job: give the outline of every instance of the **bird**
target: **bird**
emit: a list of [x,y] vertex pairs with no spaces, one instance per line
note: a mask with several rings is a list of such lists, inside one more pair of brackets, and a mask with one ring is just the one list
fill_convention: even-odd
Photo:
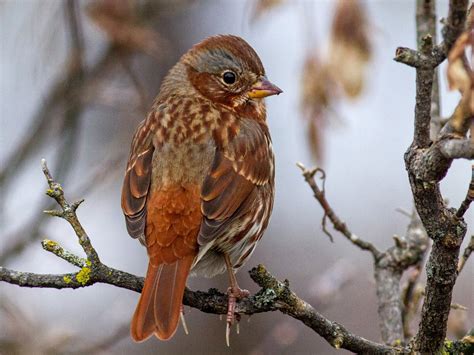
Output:
[[232,35],[215,35],[193,46],[170,70],[163,80],[159,91],[147,116],[138,126],[133,138],[122,189],[121,204],[129,236],[137,239],[146,247],[149,260],[148,267],[141,295],[131,322],[130,332],[133,341],[140,342],[154,335],[161,340],[169,340],[175,333],[181,316],[183,297],[188,276],[212,277],[227,271],[229,279],[226,339],[229,346],[229,330],[234,321],[234,311],[237,300],[249,296],[248,291],[239,288],[235,274],[249,258],[267,227],[273,206],[275,170],[272,142],[266,118],[265,97],[281,94],[282,90],[268,80],[262,62],[253,48],[242,38]]

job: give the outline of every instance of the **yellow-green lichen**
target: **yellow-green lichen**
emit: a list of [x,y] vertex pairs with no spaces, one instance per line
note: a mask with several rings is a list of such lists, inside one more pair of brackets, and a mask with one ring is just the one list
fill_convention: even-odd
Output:
[[70,276],[66,275],[63,277],[63,279],[66,283],[67,284],[71,283],[72,282],[72,278]]
[[49,250],[55,249],[58,245],[58,243],[56,242],[51,240],[45,239],[43,242],[43,243],[48,249]]
[[441,355],[448,355],[453,354],[454,349],[453,348],[453,342],[449,340],[445,340],[444,345],[440,352]]
[[336,349],[340,349],[343,344],[344,340],[343,336],[339,334],[332,340],[331,345]]
[[[89,267],[84,267],[77,273],[76,278],[76,279],[81,285],[85,286],[88,282],[90,280],[90,276],[91,270]],[[86,263],[87,265],[87,262]]]
[[396,346],[402,346],[402,340],[400,339],[395,339],[393,343],[392,342],[392,346],[398,347]]

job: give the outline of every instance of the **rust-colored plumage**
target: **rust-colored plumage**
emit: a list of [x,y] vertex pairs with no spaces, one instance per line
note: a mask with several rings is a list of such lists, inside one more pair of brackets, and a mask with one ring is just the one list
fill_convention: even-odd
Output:
[[131,334],[134,340],[143,341],[153,334],[164,340],[172,337],[177,328],[186,280],[190,273],[210,277],[228,270],[230,278],[228,324],[232,323],[235,299],[245,294],[237,286],[234,274],[248,259],[267,226],[273,203],[274,181],[274,162],[263,97],[282,92],[266,79],[262,63],[253,49],[241,38],[229,35],[211,37],[195,46],[171,69],[164,81],[151,111],[138,128],[133,140],[122,191],[122,208],[126,218],[127,229],[132,238],[138,238],[147,248],[149,262],[144,287],[131,324]]

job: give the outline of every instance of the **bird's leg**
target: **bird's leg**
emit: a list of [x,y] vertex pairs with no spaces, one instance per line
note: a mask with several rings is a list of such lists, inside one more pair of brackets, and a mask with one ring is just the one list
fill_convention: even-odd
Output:
[[226,342],[227,346],[230,346],[229,338],[230,334],[230,328],[233,323],[235,319],[239,320],[240,317],[235,317],[235,309],[236,301],[243,298],[248,297],[250,294],[248,290],[241,289],[238,285],[232,265],[228,254],[224,254],[224,258],[225,260],[230,282],[230,286],[227,291],[228,299],[228,307],[226,321]]
[[181,303],[180,312],[180,318],[183,328],[184,331],[186,335],[190,335],[189,334],[187,326],[184,315],[184,307]]

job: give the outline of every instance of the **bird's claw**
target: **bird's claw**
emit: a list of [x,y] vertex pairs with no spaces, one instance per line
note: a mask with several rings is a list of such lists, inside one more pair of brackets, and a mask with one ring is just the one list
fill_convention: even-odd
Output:
[[186,335],[190,335],[189,334],[187,326],[184,315],[184,309],[183,305],[181,305],[180,314],[180,318],[183,328],[184,331]]
[[[240,322],[240,315],[235,313],[235,308],[237,300],[247,297],[251,294],[248,290],[244,290],[239,288],[235,288],[229,287],[227,292],[228,296],[228,306],[226,320],[226,343],[229,348],[230,346],[230,329],[234,322],[235,321]],[[237,333],[238,335],[240,330],[237,322]]]

